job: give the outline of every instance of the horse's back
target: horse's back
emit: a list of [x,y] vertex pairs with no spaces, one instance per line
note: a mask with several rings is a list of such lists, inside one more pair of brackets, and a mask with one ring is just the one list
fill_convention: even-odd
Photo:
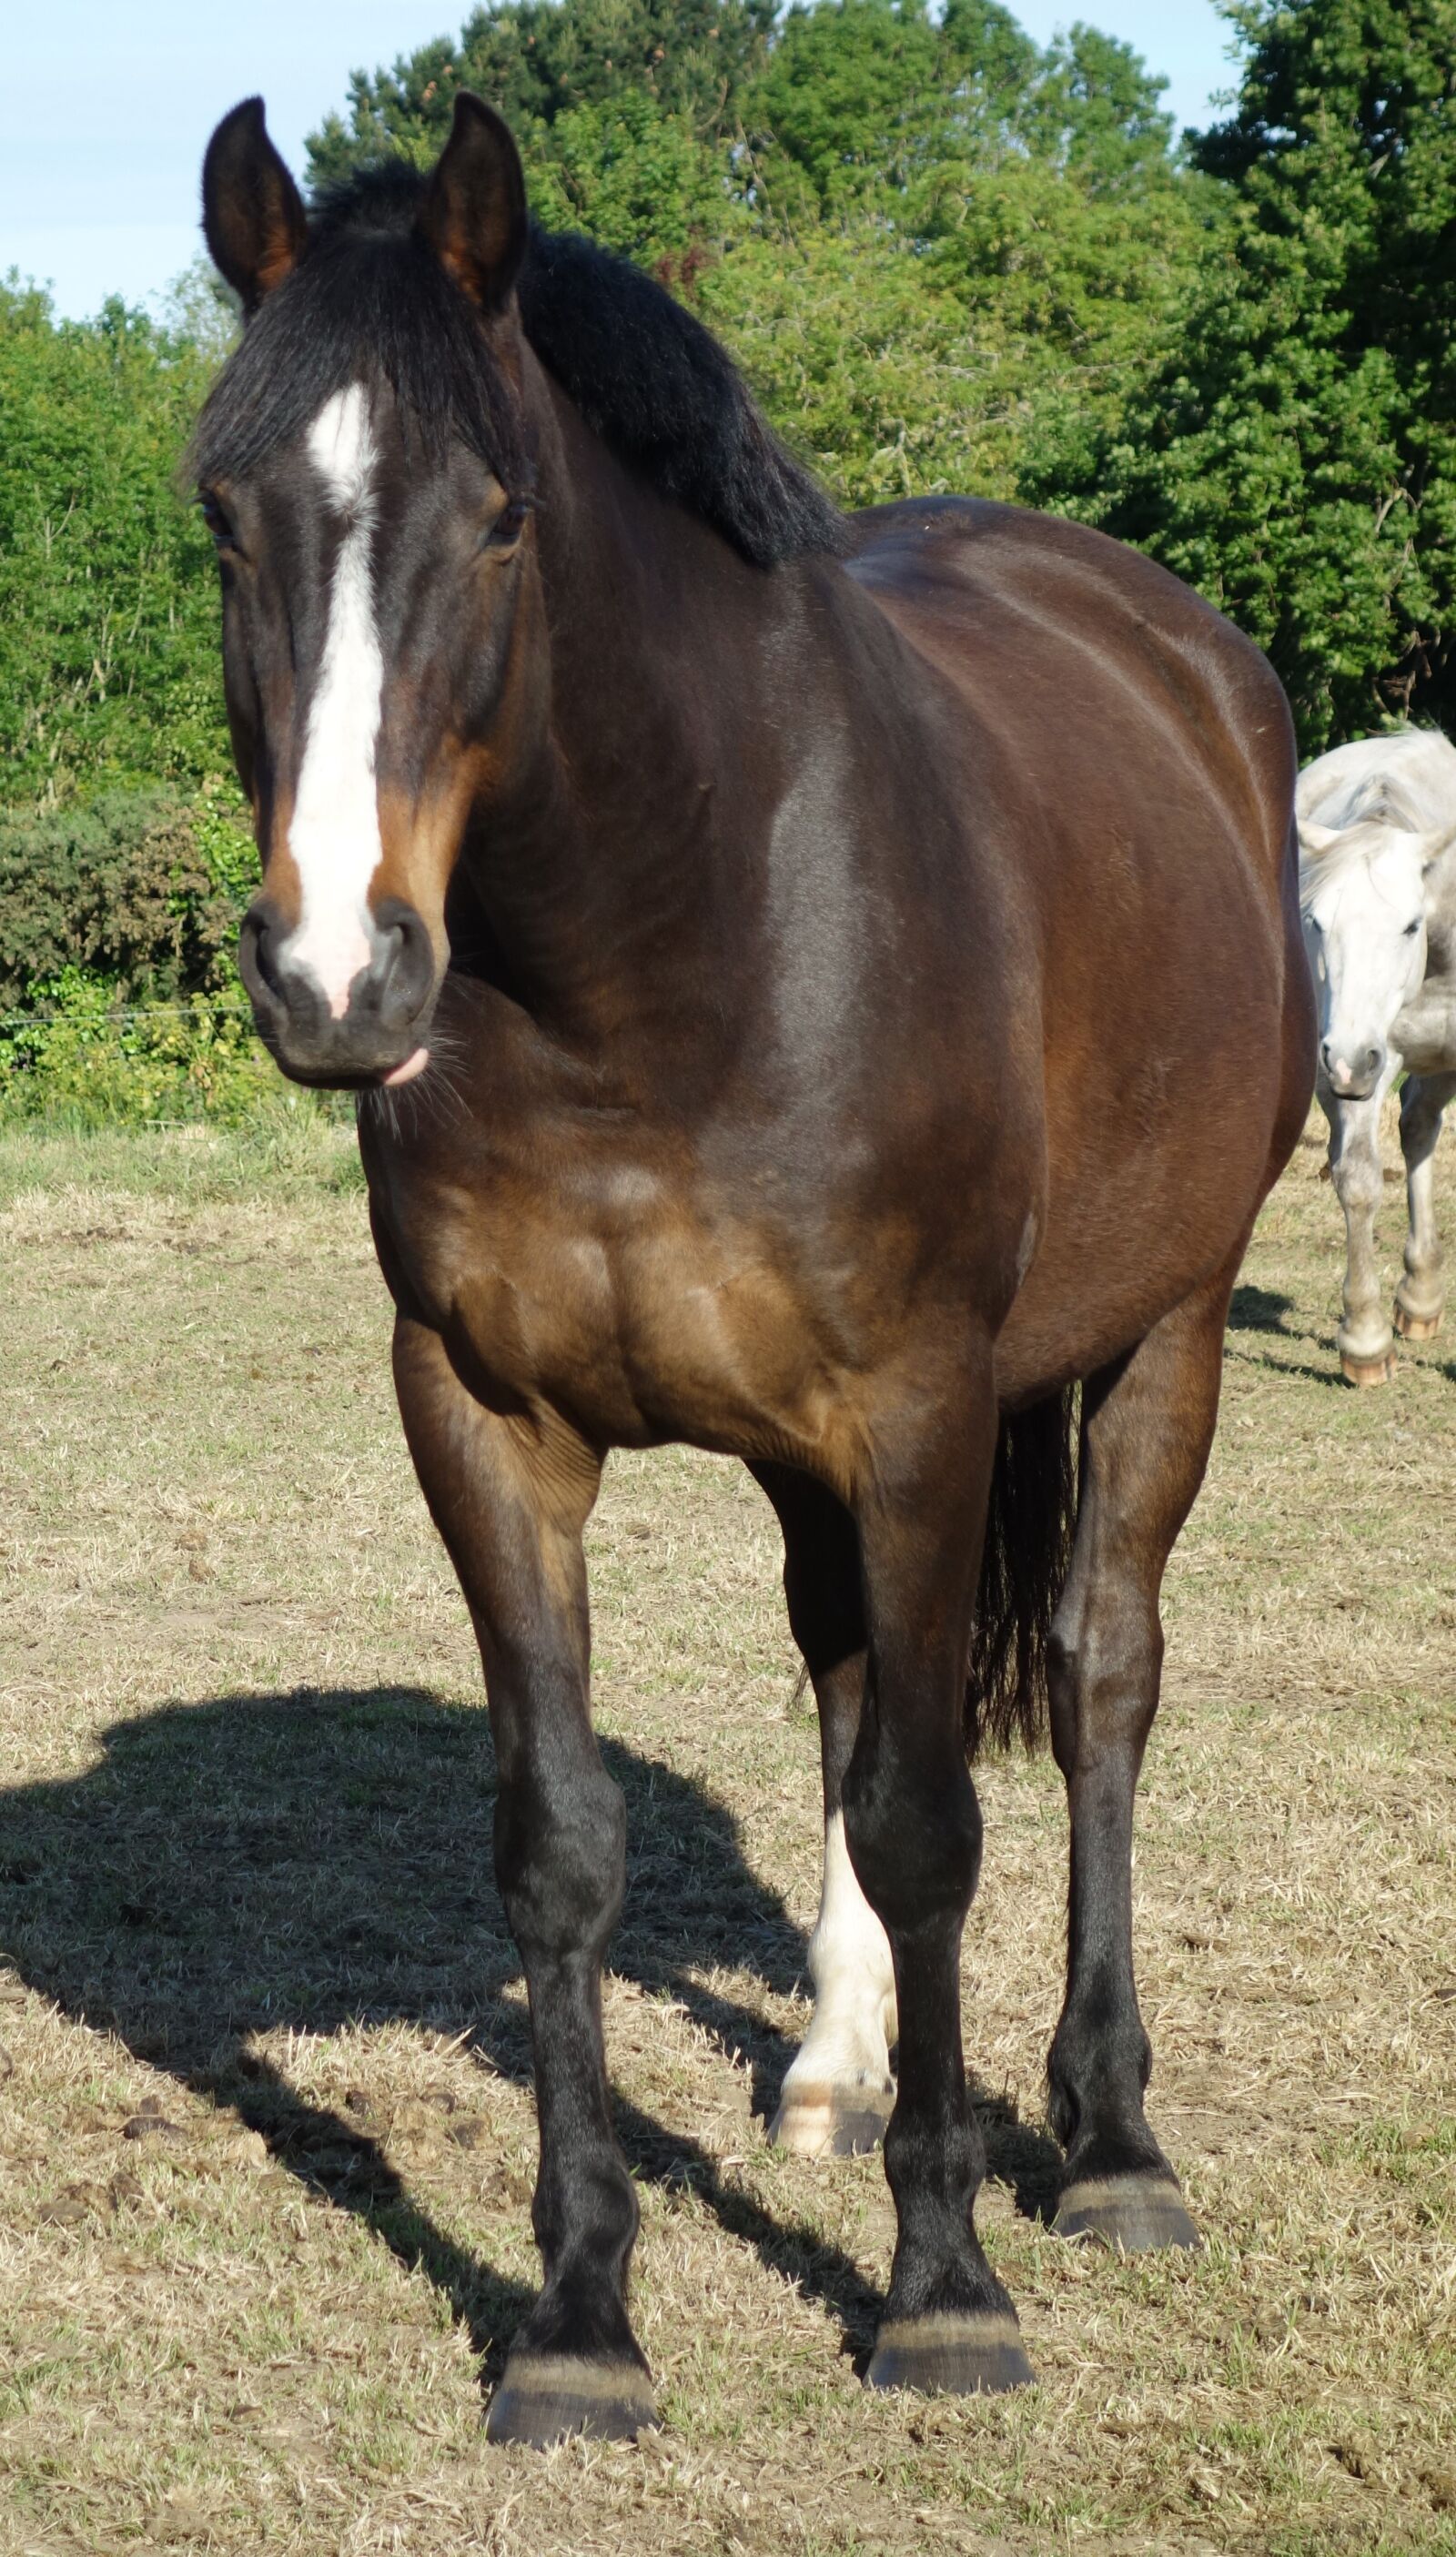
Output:
[[1246,852],[1257,852],[1271,880],[1282,875],[1296,765],[1291,725],[1281,689],[1260,651],[1209,605],[1158,564],[1088,526],[990,500],[944,498],[869,509],[856,518],[851,574],[961,695],[987,748],[996,747],[1039,784],[1081,800],[1108,784],[1138,792],[1144,812],[1187,823],[1190,805],[1231,814]]

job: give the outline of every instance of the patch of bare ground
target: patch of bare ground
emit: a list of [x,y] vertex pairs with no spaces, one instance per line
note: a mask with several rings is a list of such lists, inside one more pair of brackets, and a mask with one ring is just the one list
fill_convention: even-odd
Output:
[[635,2307],[667,2421],[643,2446],[486,2453],[480,2400],[536,2278],[528,2213],[534,2138],[522,1990],[489,1873],[492,1759],[464,1613],[414,1487],[388,1391],[386,1305],[343,1142],[317,1129],[266,1157],[229,1140],[7,1141],[0,1150],[0,1246],[8,1280],[0,1431],[0,1698],[7,1778],[0,1794],[0,2547],[58,2557],[143,2548],[512,2557],[982,2550],[1354,2552],[1456,2549],[1456,1573],[1450,1530],[1456,1374],[1446,1342],[1406,1352],[1388,1391],[1356,1396],[1336,1380],[1339,1218],[1309,1139],[1261,1222],[1234,1312],[1223,1426],[1207,1489],[1170,1575],[1167,1692],[1141,1798],[1135,1883],[1144,2004],[1157,2055],[1152,2111],[1209,2240],[1197,2259],[1120,2261],[1062,2246],[1040,2220],[1056,2165],[1041,2119],[1043,2059],[1058,2001],[1066,1847],[1058,1781],[1045,1761],[987,1768],[988,1859],[966,1950],[966,2033],[993,2153],[982,2222],[1020,2308],[1040,2386],[1009,2402],[872,2400],[857,2376],[888,2266],[892,2224],[877,2160],[815,2166],[767,2150],[762,2119],[807,2012],[799,1979],[818,1876],[817,1752],[781,1614],[773,1527],[747,1476],[690,1453],[614,1462],[593,1535],[596,1693],[606,1754],[628,1797],[633,1874],[606,2002],[619,2122],[644,2203]]

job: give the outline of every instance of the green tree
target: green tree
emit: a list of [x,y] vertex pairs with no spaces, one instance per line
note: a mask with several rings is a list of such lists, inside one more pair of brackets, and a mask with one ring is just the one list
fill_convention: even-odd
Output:
[[1237,112],[1197,142],[1195,159],[1228,196],[1164,352],[1133,390],[1122,419],[1075,450],[1043,449],[1025,472],[1028,494],[1071,507],[1153,552],[1222,606],[1268,649],[1290,692],[1306,750],[1402,713],[1449,719],[1456,712],[1450,635],[1456,610],[1456,117],[1453,113],[1456,0],[1225,0],[1248,51]]
[[774,413],[845,494],[860,499],[934,488],[1015,495],[1023,449],[1056,422],[1057,449],[1119,412],[1129,366],[1144,361],[1198,244],[1195,192],[1171,159],[1157,82],[1128,49],[1080,25],[1042,55],[995,0],[954,0],[937,19],[920,0],[828,0],[790,13],[745,103],[763,221],[719,270],[706,269],[698,290],[768,395]]
[[15,802],[61,799],[99,782],[194,780],[224,768],[227,757],[217,658],[214,581],[205,534],[190,515],[174,484],[178,462],[208,377],[208,359],[197,347],[111,301],[92,325],[57,323],[45,294],[12,282],[0,286],[0,736],[4,748],[3,796]]
[[681,274],[685,255],[720,252],[747,218],[742,191],[723,146],[701,137],[686,113],[661,109],[640,90],[627,89],[622,95],[562,112],[550,129],[550,149],[534,156],[531,172],[532,209],[548,227],[583,230],[608,247],[662,272]]
[[397,150],[423,164],[437,156],[449,129],[455,91],[464,85],[487,97],[512,122],[523,142],[564,115],[637,91],[705,133],[732,127],[738,89],[760,61],[776,12],[776,0],[492,0],[468,18],[458,41],[439,40],[396,62],[392,69],[351,74],[348,117],[330,116],[310,142],[310,176],[317,182],[340,177],[361,159]]
[[964,176],[1013,157],[1065,169],[1103,190],[1132,177],[1169,177],[1170,118],[1157,105],[1161,87],[1130,47],[1079,23],[1042,55],[999,0],[953,0],[934,18],[926,0],[797,0],[743,101],[744,120],[764,127],[774,148],[802,170],[825,207],[868,197],[884,202],[934,168]]

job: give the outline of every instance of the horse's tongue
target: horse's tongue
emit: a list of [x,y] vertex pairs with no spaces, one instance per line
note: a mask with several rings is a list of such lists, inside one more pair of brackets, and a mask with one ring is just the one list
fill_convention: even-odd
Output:
[[382,1076],[383,1085],[388,1088],[396,1088],[409,1082],[423,1071],[429,1060],[429,1050],[422,1045],[399,1065]]

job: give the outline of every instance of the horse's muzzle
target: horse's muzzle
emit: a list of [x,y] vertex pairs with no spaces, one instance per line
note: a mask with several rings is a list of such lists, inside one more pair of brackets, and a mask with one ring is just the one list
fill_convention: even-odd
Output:
[[428,1028],[438,990],[438,966],[429,930],[414,907],[398,899],[383,899],[370,916],[370,955],[349,984],[344,1008],[337,1011],[312,970],[289,962],[290,928],[266,894],[255,900],[241,926],[238,961],[260,1037],[284,1073],[301,1084],[338,1088],[370,1087],[394,1076],[414,1059]]
[[1333,1096],[1343,1100],[1366,1100],[1374,1091],[1387,1062],[1387,1049],[1378,1043],[1346,1048],[1326,1038],[1320,1046],[1320,1064],[1324,1078]]

